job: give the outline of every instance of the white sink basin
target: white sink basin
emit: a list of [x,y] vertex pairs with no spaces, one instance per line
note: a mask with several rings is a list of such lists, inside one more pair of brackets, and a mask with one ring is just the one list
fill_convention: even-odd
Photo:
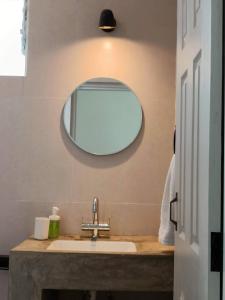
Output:
[[136,247],[134,243],[133,242],[111,241],[90,241],[84,240],[86,241],[68,240],[57,240],[53,242],[48,246],[47,250],[63,251],[80,252],[90,252],[111,253],[132,253],[136,252]]

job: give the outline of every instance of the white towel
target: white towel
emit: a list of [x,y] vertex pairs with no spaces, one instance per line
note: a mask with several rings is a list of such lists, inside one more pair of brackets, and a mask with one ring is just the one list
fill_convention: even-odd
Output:
[[174,243],[174,226],[170,221],[170,202],[174,199],[176,194],[175,189],[175,155],[173,155],[167,175],[164,190],[161,209],[161,219],[159,233],[159,242],[163,244],[169,245],[173,245]]

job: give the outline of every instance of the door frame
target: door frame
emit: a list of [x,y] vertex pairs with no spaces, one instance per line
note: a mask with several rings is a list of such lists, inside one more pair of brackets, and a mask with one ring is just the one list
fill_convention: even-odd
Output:
[[225,210],[224,212],[225,206],[225,184],[224,179],[225,181],[225,173],[224,175],[225,169],[225,158],[224,160],[225,154],[225,121],[225,68],[225,5],[223,5],[223,32],[222,39],[223,37],[222,48],[222,66],[223,64],[222,73],[222,102],[221,111],[222,109],[221,120],[221,231],[222,247],[221,252],[222,264],[222,268],[220,272],[220,299],[223,300],[224,297],[225,299],[225,280],[224,282],[225,262],[224,256],[225,248],[224,237],[225,227],[224,229],[225,223]]

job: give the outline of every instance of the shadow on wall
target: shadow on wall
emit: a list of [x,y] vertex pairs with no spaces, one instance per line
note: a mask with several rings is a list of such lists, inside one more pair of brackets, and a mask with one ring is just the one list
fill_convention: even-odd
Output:
[[[96,294],[96,300],[111,300],[109,299],[118,300],[136,300],[137,298],[142,299],[147,299],[168,300],[172,300],[173,298],[173,293],[171,292],[136,292],[120,291],[116,292],[102,291],[98,291]],[[83,300],[90,299],[90,293],[87,291],[57,290],[44,290],[42,294],[42,299],[45,300],[72,300],[76,299],[79,300]]]
[[139,134],[132,144],[125,149],[118,153],[106,156],[98,156],[87,153],[86,152],[82,150],[74,144],[72,142],[65,131],[63,119],[63,110],[61,114],[60,124],[60,128],[62,139],[67,149],[72,156],[77,160],[81,162],[86,165],[90,166],[94,168],[111,168],[124,163],[130,159],[134,154],[137,150],[142,142],[144,134],[145,128],[145,122],[144,111],[143,114],[142,126]]

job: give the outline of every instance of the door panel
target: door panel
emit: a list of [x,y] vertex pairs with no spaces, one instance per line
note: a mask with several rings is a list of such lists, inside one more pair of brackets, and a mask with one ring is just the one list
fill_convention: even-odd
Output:
[[188,118],[187,112],[188,100],[188,73],[189,72],[185,71],[181,79],[181,89],[180,110],[180,135],[181,133],[180,154],[181,159],[180,168],[180,191],[179,196],[180,194],[179,203],[179,225],[178,229],[180,234],[185,240],[185,207],[186,207],[185,203],[186,197],[185,193],[186,189],[186,180],[187,176],[186,171],[186,165],[187,159],[186,155],[187,151],[186,152],[187,140],[187,130],[188,124],[187,126]]
[[191,243],[194,249],[198,254],[199,232],[199,226],[198,222],[199,218],[198,214],[199,208],[199,192],[198,188],[199,176],[199,113],[200,93],[201,71],[201,50],[194,60],[193,69],[193,113],[192,111],[193,117],[193,121],[192,144],[192,180],[191,193],[192,191],[191,198]]

